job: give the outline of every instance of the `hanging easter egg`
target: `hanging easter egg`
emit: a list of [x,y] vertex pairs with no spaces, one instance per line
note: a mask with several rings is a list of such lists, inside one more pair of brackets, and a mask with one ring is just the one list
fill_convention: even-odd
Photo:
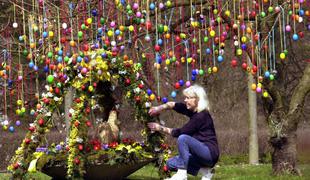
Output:
[[286,32],[290,32],[291,30],[291,26],[290,25],[286,25],[285,28]]
[[82,31],[78,31],[78,38],[82,38],[83,36],[83,32]]
[[155,5],[152,1],[152,3],[150,3],[149,8],[150,10],[154,10],[155,9]]
[[53,38],[54,36],[54,32],[53,31],[49,31],[48,36],[50,37],[48,38]]
[[257,93],[261,93],[262,91],[261,87],[257,87],[256,90]]
[[269,78],[270,80],[274,80],[274,75],[272,74],[270,74]]
[[216,33],[214,32],[216,31],[212,30],[210,32],[210,36],[213,37],[214,37]]
[[52,75],[48,75],[46,80],[47,80],[48,83],[51,84],[54,82],[54,76]]
[[266,98],[269,96],[268,92],[266,91],[263,92],[263,97]]
[[242,49],[238,48],[236,52],[237,55],[240,56],[242,55]]
[[154,94],[152,94],[149,96],[149,100],[154,101],[156,97]]
[[174,87],[176,88],[174,89],[179,89],[181,86],[179,82],[176,82]]
[[176,98],[177,93],[175,92],[177,91],[172,91],[171,93],[171,97],[174,98]]
[[13,126],[10,126],[9,128],[9,132],[13,133],[15,130]]
[[245,71],[247,68],[247,63],[243,62],[242,65],[242,67]]
[[218,71],[218,69],[215,65],[213,68],[212,66],[212,71],[213,73],[217,73]]
[[35,114],[35,110],[33,108],[30,112],[30,115],[34,115]]
[[165,2],[166,7],[170,8],[172,6],[172,2],[169,0],[167,2],[166,0],[166,4]]
[[285,53],[281,52],[283,53],[280,53],[280,59],[283,60],[287,57],[286,56]]
[[224,59],[223,56],[218,56],[218,57],[217,59],[219,63],[223,62]]
[[91,25],[92,23],[92,18],[87,18],[86,23],[86,25]]
[[190,81],[186,81],[185,86],[186,84],[186,88],[187,87],[191,86],[191,82]]
[[159,33],[163,33],[164,31],[164,26],[161,24],[159,24],[157,28],[157,29]]
[[34,66],[34,62],[32,60],[31,63],[30,61],[28,65],[31,70]]
[[266,14],[263,10],[260,15],[263,19],[266,15]]
[[147,89],[146,93],[147,91],[147,95],[149,95],[149,97],[152,93],[152,90],[151,89]]
[[298,34],[293,34],[293,40],[296,41],[300,38],[299,37]]
[[67,27],[67,23],[62,23],[62,27],[63,29],[67,29],[68,25]]
[[251,84],[251,88],[254,92],[255,91],[257,87],[255,83],[253,83]]
[[132,25],[130,25],[128,29],[130,32],[134,31],[134,26]]
[[103,25],[105,24],[105,18],[101,17],[100,20],[100,24]]
[[231,13],[229,10],[226,10],[224,14],[228,17],[230,17]]
[[18,119],[15,123],[16,126],[20,126],[21,124],[21,123]]
[[204,70],[202,69],[199,70],[199,75],[204,75]]
[[168,102],[168,98],[167,97],[163,97],[162,100],[163,103],[167,103]]
[[232,67],[236,67],[237,65],[237,60],[236,59],[232,59],[231,64]]
[[264,75],[265,78],[269,78],[270,76],[270,72],[268,71],[267,70],[264,74]]
[[16,28],[18,27],[18,23],[16,22],[13,23],[13,28],[17,29]]

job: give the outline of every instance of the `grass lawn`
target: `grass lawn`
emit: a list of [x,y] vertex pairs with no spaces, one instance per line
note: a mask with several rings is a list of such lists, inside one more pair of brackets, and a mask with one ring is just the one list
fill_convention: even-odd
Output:
[[[269,164],[257,165],[257,166],[241,164],[239,165],[226,165],[220,166],[215,168],[216,171],[213,179],[224,179],[247,180],[267,180],[265,179],[272,180],[303,180],[310,179],[310,164],[299,165],[302,173],[303,173],[303,177],[289,176],[284,176],[276,177],[271,175],[271,165]],[[129,180],[158,180],[157,169],[152,165],[147,165],[128,177]],[[46,180],[50,179],[49,177],[41,173],[37,173],[30,175],[25,179]],[[1,173],[0,178],[2,180],[9,180],[10,176],[9,174],[5,174]],[[194,177],[189,175],[190,180],[197,180],[201,178],[201,176]]]

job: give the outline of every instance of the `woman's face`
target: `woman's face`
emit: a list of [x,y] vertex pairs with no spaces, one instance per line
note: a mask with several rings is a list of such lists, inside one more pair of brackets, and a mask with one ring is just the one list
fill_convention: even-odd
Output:
[[194,111],[196,111],[198,104],[198,98],[195,96],[193,96],[185,95],[185,101],[184,99],[187,109]]

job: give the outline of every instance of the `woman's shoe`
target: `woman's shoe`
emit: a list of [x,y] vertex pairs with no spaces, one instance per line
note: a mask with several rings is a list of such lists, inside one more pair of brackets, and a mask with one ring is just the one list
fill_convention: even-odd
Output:
[[214,169],[212,168],[202,168],[198,171],[202,173],[202,179],[200,180],[211,180],[211,179],[214,174]]
[[176,174],[175,174],[170,178],[164,180],[187,180],[187,170],[181,169],[179,169]]

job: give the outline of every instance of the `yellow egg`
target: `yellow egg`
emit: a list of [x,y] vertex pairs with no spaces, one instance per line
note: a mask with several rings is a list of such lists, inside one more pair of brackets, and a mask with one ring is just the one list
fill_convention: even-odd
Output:
[[254,92],[256,89],[256,84],[253,83],[251,86],[251,88]]
[[167,32],[169,30],[167,25],[164,25],[164,32]]
[[87,23],[90,24],[92,23],[92,18],[87,18]]
[[109,30],[107,34],[109,37],[112,37],[113,35],[114,34],[112,30]]
[[213,37],[215,36],[215,31],[213,30],[210,31],[210,36]]
[[218,69],[215,65],[212,69],[213,74],[214,73],[218,72]]
[[128,29],[130,30],[128,31],[132,31],[130,32],[134,31],[134,26],[132,25],[130,25]]
[[242,55],[242,49],[237,49],[237,55],[240,56]]
[[268,92],[266,91],[263,92],[263,97],[266,98],[269,96]]
[[280,59],[284,60],[286,57],[285,53],[280,53]]
[[247,42],[247,37],[246,36],[242,36],[241,40],[243,43]]
[[54,32],[53,31],[49,31],[49,36],[50,38],[54,37]]
[[153,94],[152,93],[149,97],[149,98],[151,101],[155,100],[156,96]]
[[166,59],[165,63],[167,64],[165,65],[170,65],[170,59]]
[[192,62],[192,58],[190,56],[188,59],[187,57],[187,62],[190,63]]

